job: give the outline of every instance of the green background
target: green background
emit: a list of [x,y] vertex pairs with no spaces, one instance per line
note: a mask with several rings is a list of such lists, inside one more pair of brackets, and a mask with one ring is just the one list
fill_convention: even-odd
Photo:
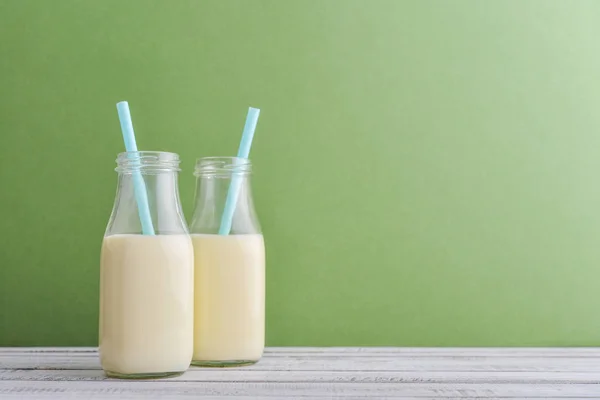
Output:
[[194,181],[192,170],[195,157],[235,154],[248,105],[263,109],[253,148],[255,199],[267,241],[268,263],[267,345],[438,345],[442,346],[517,345],[600,345],[600,111],[600,1],[428,1],[288,0],[284,1],[0,0],[0,345],[96,345],[97,337],[99,248],[116,190],[115,155],[123,149],[115,102],[129,100],[140,149],[174,151],[182,155],[181,194],[186,214],[191,215]]

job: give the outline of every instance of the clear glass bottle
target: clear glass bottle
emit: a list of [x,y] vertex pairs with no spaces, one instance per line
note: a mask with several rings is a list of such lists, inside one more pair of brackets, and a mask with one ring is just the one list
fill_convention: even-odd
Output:
[[[180,374],[189,367],[193,350],[193,248],[181,207],[178,189],[179,155],[173,153],[142,151],[119,154],[117,159],[118,185],[114,206],[103,240],[101,256],[100,282],[99,353],[102,367],[108,376],[123,378],[141,378],[160,377]],[[144,196],[151,230],[146,226],[142,227],[139,208],[140,194]]]
[[[247,159],[227,157],[210,157],[197,160],[195,172],[197,179],[194,213],[190,227],[194,249],[195,269],[195,305],[193,365],[206,366],[235,366],[253,364],[259,360],[264,350],[265,332],[265,249],[260,227],[253,203],[250,184],[251,164]],[[235,203],[227,205],[232,209],[231,228],[223,232],[223,215],[231,185],[239,189],[237,198],[229,198]]]

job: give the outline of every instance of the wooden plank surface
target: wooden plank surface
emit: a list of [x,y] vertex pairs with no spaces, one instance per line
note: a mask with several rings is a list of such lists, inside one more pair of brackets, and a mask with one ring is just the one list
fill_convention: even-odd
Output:
[[192,398],[215,399],[271,399],[288,398],[311,399],[356,399],[375,398],[379,399],[504,398],[571,398],[600,398],[600,349],[588,348],[461,349],[447,348],[269,348],[260,362],[255,366],[227,369],[192,368],[182,376],[161,380],[139,381],[107,379],[100,368],[97,351],[91,348],[0,348],[0,399],[87,399],[185,399]]

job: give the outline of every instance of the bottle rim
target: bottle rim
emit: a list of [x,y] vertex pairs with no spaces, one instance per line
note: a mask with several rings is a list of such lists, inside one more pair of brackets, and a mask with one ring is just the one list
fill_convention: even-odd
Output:
[[252,164],[249,159],[237,157],[226,157],[213,156],[209,157],[205,157],[197,159],[195,167],[194,174],[197,177],[203,176],[218,177],[231,177],[232,175],[241,176],[245,176],[251,174],[252,170]]
[[177,153],[158,151],[134,151],[132,152],[122,152],[118,154],[116,160],[117,166],[114,170],[120,173],[130,173],[137,171],[144,173],[175,172],[180,171],[179,165],[180,163],[179,155]]

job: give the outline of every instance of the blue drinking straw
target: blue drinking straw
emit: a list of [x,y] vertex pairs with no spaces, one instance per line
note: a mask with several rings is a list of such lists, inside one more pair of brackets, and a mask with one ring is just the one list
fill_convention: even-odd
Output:
[[[233,215],[236,208],[242,181],[234,168],[230,186],[228,192],[222,217],[219,231],[219,235],[228,235],[231,231]],[[248,158],[260,111],[259,109],[250,107],[247,116],[237,156],[239,158],[244,159]]]
[[[145,183],[140,170],[134,168],[132,176],[134,187],[134,194],[138,207],[138,211],[141,223],[143,235],[155,235],[148,203]],[[127,152],[138,152],[129,108],[127,100],[117,103],[117,108],[125,146]],[[130,153],[127,157],[133,158]]]

